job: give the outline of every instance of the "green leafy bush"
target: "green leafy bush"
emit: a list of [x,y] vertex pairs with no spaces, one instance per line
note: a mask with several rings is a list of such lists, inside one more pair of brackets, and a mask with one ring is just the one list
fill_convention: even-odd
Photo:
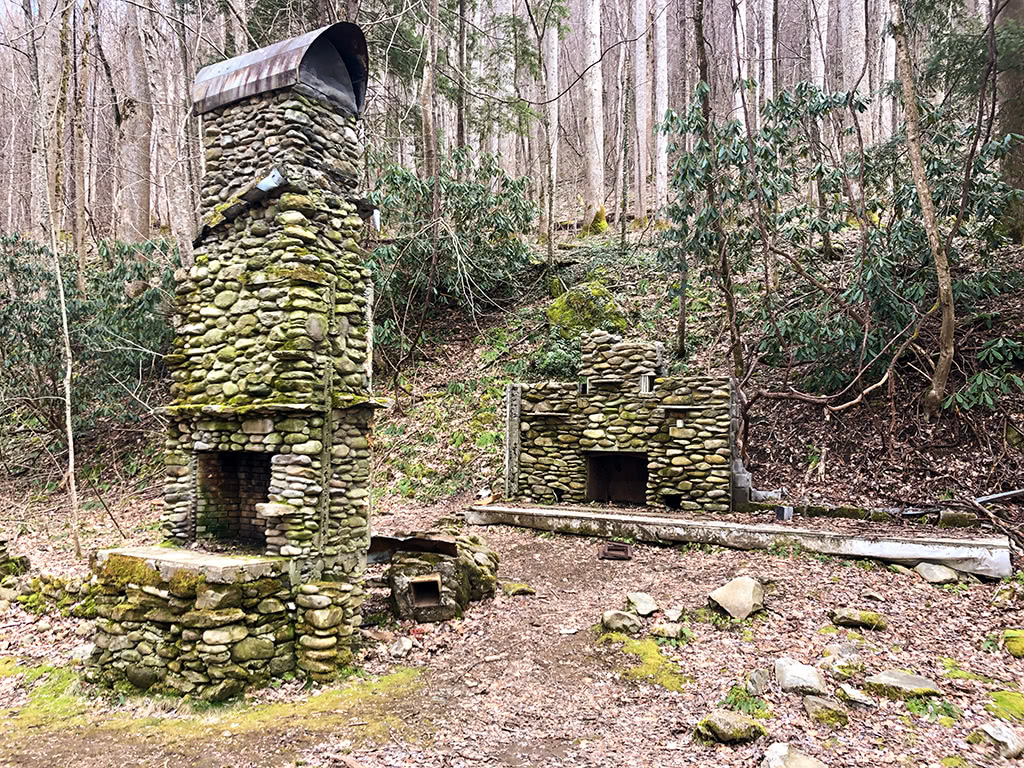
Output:
[[[878,379],[936,299],[937,280],[902,134],[860,153],[850,128],[841,133],[845,154],[819,144],[820,127],[849,125],[852,115],[867,110],[868,102],[857,93],[826,92],[803,82],[763,106],[759,129],[749,137],[737,120],[706,125],[697,99],[684,115],[670,113],[665,124],[675,156],[671,182],[678,196],[668,211],[673,226],[664,233],[663,259],[715,270],[721,247],[729,254],[734,272],[752,273],[743,290],[761,297],[757,304],[740,302],[739,321],[762,363],[792,368],[802,389],[827,394],[840,392],[866,370],[868,382]],[[988,259],[1005,240],[999,223],[1005,210],[1021,193],[1004,183],[999,166],[1019,137],[1010,135],[980,144],[974,161],[972,182],[950,256],[959,313],[981,298],[1012,290],[1023,278],[1020,269],[996,270]],[[924,160],[944,239],[948,237],[961,205],[963,174],[975,127],[953,111],[926,102],[921,104]],[[800,289],[787,288],[785,302],[765,281],[777,269],[781,284],[796,283]],[[974,386],[993,395],[996,386],[986,377]],[[707,182],[714,176],[716,200],[708,199]],[[816,185],[821,194],[811,202],[805,192]],[[964,395],[963,405],[988,400]],[[999,391],[1014,383],[1000,378]],[[701,137],[708,131],[713,147]],[[716,220],[725,224],[720,235]],[[687,136],[693,149],[685,151]]]
[[[143,408],[137,399],[146,398],[141,383],[163,376],[162,356],[170,342],[171,330],[162,309],[163,299],[169,295],[177,256],[167,242],[153,241],[141,244],[100,243],[98,257],[84,276],[85,293],[77,286],[77,268],[74,258],[61,258],[73,357],[73,420],[77,428],[88,428],[104,420],[136,420]],[[0,407],[7,416],[6,424],[22,423],[60,438],[64,427],[62,330],[56,277],[51,252],[42,246],[19,235],[0,233],[0,339]]]
[[431,236],[433,201],[433,178],[422,179],[403,166],[378,162],[374,202],[379,206],[386,237],[373,251],[370,260],[376,295],[375,341],[389,355],[399,355],[414,342],[425,304],[430,300],[429,318],[454,312],[473,316],[482,308],[495,306],[510,294],[528,264],[528,248],[521,236],[531,227],[537,211],[528,196],[527,178],[514,179],[503,171],[494,157],[485,155],[474,162],[465,151],[457,151],[440,162],[440,214],[434,284],[429,286],[434,249]]

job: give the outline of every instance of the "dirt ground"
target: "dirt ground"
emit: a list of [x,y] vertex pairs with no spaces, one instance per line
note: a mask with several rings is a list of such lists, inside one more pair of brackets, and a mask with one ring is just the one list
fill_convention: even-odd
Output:
[[[1015,689],[1024,678],[1024,660],[1012,658],[997,642],[1003,628],[1024,625],[1020,600],[1008,610],[989,605],[997,584],[964,584],[942,589],[871,563],[812,557],[704,549],[637,546],[633,561],[597,560],[598,541],[495,526],[478,530],[501,555],[500,579],[532,585],[537,595],[495,598],[472,606],[463,619],[439,625],[384,624],[368,632],[358,675],[332,687],[303,689],[293,682],[229,705],[201,708],[175,701],[121,700],[78,686],[67,668],[78,625],[55,618],[32,622],[15,607],[0,618],[0,655],[17,657],[21,666],[0,666],[0,766],[26,768],[133,766],[216,768],[307,766],[525,767],[530,766],[754,766],[770,743],[783,740],[833,766],[903,766],[995,765],[981,748],[967,744],[968,733],[993,717],[986,710],[992,691]],[[765,692],[767,737],[747,746],[706,746],[693,740],[694,725],[753,669],[769,669],[784,655],[809,664],[821,663],[825,646],[840,642],[859,644],[864,665],[850,682],[890,667],[913,671],[937,682],[944,695],[925,708],[881,699],[870,709],[849,709],[849,726],[835,729],[810,721],[797,694],[783,694],[772,680]],[[648,591],[662,607],[682,607],[693,639],[679,647],[601,642],[595,628],[604,609],[621,608],[629,591]],[[766,610],[743,623],[709,622],[706,594],[734,576],[752,574],[767,584]],[[423,529],[456,520],[457,507],[385,506],[374,522],[379,533]],[[829,610],[845,606],[879,611],[889,620],[888,630],[861,634],[831,626]],[[413,636],[416,646],[406,659],[392,659],[389,645],[401,635]],[[379,590],[364,611],[368,615],[384,604]]]

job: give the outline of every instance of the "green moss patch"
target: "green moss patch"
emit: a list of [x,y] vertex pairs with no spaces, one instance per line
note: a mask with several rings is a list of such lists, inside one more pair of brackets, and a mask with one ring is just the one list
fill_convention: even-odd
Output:
[[101,578],[106,581],[122,587],[130,583],[142,586],[158,586],[161,582],[160,574],[157,570],[138,558],[117,554],[111,554],[104,562],[100,570]]
[[688,684],[693,682],[691,678],[678,672],[674,664],[663,655],[657,642],[653,638],[635,639],[622,633],[615,632],[602,635],[598,640],[598,645],[613,644],[621,644],[623,653],[638,657],[640,663],[625,672],[625,678],[651,683],[671,691],[680,692]]
[[549,304],[546,311],[547,317],[552,330],[564,339],[569,340],[575,339],[583,332],[598,328],[614,332],[625,332],[627,328],[627,320],[608,288],[598,281],[590,281],[574,286]]
[[1001,719],[1016,722],[1024,722],[1024,694],[1011,691],[996,691],[989,694],[990,702],[986,705],[986,709],[995,716]]
[[37,729],[41,727],[65,725],[83,715],[88,710],[88,702],[78,694],[78,675],[72,668],[43,665],[34,667],[21,665],[11,658],[0,659],[0,677],[22,676],[18,685],[27,695],[27,703],[19,708],[0,711],[11,719],[12,729],[24,728]]

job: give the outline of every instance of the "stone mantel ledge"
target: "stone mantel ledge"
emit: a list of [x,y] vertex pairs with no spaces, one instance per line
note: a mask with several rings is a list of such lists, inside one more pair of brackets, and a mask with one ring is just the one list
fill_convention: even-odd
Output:
[[262,578],[279,576],[289,569],[289,557],[230,555],[183,549],[155,547],[128,547],[100,550],[95,554],[96,569],[100,570],[105,562],[112,557],[136,559],[158,572],[162,581],[169,582],[174,575],[183,571],[202,575],[207,583],[230,584],[252,582]]

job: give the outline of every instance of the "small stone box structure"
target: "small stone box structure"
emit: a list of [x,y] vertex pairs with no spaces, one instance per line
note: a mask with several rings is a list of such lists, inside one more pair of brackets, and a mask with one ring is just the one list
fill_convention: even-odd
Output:
[[[423,622],[439,622],[462,616],[470,601],[477,601],[493,596],[496,590],[499,557],[479,535],[462,535],[452,539],[442,539],[454,543],[456,555],[431,552],[399,551],[394,554],[388,573],[394,611],[399,618]],[[416,535],[422,540],[438,538],[429,533]]]
[[733,425],[730,380],[723,378],[665,376],[662,344],[627,341],[603,331],[594,331],[583,336],[581,380],[577,383],[551,382],[509,385],[506,396],[506,498],[545,503],[601,501],[717,513],[731,510],[731,465],[733,457]]
[[[162,687],[206,692],[221,677],[251,682],[295,667],[315,677],[329,677],[339,664],[357,624],[369,538],[370,422],[379,402],[372,397],[372,284],[358,241],[362,225],[355,198],[361,149],[356,130],[367,82],[366,43],[358,27],[343,22],[204,68],[193,87],[194,110],[201,118],[206,161],[194,265],[176,273],[173,351],[168,357],[173,401],[163,412],[168,418],[163,526],[167,542],[249,550],[259,556],[238,558],[235,572],[225,556],[194,558],[175,549],[103,553],[98,568],[108,602],[97,634],[96,677],[114,683],[140,664],[155,671]],[[193,577],[209,589],[192,593],[174,586]],[[219,581],[218,572],[234,572],[243,588]],[[209,603],[226,588],[232,605]],[[247,658],[258,644],[260,657]]]

